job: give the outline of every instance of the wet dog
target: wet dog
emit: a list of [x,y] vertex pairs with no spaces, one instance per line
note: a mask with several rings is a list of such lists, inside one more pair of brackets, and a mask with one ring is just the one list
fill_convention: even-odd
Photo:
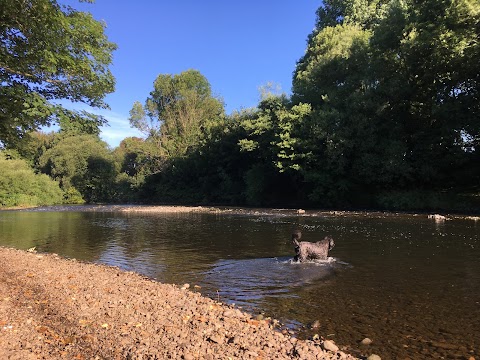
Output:
[[295,252],[296,254],[294,258],[295,261],[303,262],[309,260],[326,260],[329,252],[335,245],[334,241],[331,237],[327,236],[322,240],[314,243],[311,242],[301,241],[302,234],[300,230],[295,230],[292,234],[292,242],[295,246]]

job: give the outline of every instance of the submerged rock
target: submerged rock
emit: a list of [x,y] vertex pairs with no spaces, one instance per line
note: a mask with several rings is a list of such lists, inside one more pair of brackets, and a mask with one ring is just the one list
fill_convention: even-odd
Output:
[[372,340],[368,338],[364,338],[360,343],[363,345],[369,345],[373,342]]

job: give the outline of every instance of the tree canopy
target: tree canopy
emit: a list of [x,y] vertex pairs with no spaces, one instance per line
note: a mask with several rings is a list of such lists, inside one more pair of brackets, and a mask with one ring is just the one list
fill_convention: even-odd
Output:
[[429,1],[359,1],[326,0],[318,11],[317,26],[309,37],[307,51],[297,64],[293,84],[293,101],[311,103],[312,112],[304,130],[306,134],[303,148],[297,151],[305,154],[304,173],[314,189],[311,196],[316,199],[352,200],[352,194],[361,191],[373,193],[395,190],[427,189],[446,190],[454,186],[478,183],[478,172],[480,123],[479,78],[480,68],[478,60],[479,48],[480,5],[477,0]]
[[[77,198],[79,197],[88,202],[96,202],[110,200],[112,197],[111,193],[114,189],[115,168],[113,158],[109,152],[107,144],[94,135],[78,135],[64,138],[43,153],[39,160],[39,166],[43,172],[49,175],[55,180],[59,182],[60,186],[66,193],[66,200],[72,202],[77,202]],[[74,200],[69,199],[74,194]]]
[[61,5],[55,0],[1,0],[0,13],[0,142],[7,146],[14,143],[26,133],[39,127],[60,121],[74,121],[83,122],[97,128],[105,122],[104,118],[84,112],[71,111],[60,105],[57,100],[67,100],[73,102],[81,102],[93,107],[107,108],[104,96],[114,90],[114,78],[108,67],[112,61],[112,52],[116,49],[116,45],[108,40],[104,32],[105,24],[95,20],[90,13],[78,11],[69,6]]
[[154,82],[154,89],[143,106],[140,102],[135,102],[130,113],[130,123],[152,139],[156,139],[160,147],[165,150],[166,155],[170,157],[182,156],[196,147],[206,138],[212,129],[224,116],[223,103],[217,98],[212,95],[211,87],[207,79],[198,70],[188,70],[176,75],[166,74],[159,75]]

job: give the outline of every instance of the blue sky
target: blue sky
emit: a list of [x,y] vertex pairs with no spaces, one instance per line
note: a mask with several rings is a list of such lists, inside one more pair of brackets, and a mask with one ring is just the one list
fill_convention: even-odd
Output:
[[307,37],[314,27],[315,12],[322,2],[310,0],[272,0],[242,1],[208,0],[201,1],[187,0],[166,1],[162,0],[96,0],[95,4],[79,3],[73,0],[67,0],[60,3],[67,3],[80,10],[91,12],[95,19],[105,21],[107,37],[118,45],[111,69],[116,79],[116,91],[105,98],[111,111],[94,111],[108,118],[110,126],[102,129],[102,138],[115,148],[126,136],[139,136],[139,132],[129,127],[128,116],[134,101],[144,102],[153,87],[153,82],[159,74],[176,74],[189,69],[199,70],[209,81],[215,94],[223,99],[227,113],[257,105],[259,98],[258,87],[269,82],[280,84],[284,92],[290,93],[292,76],[296,62],[305,53]]

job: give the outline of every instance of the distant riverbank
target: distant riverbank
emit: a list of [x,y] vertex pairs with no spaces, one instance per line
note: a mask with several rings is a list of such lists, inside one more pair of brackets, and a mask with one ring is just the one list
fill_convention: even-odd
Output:
[[422,216],[430,218],[434,221],[439,222],[451,219],[467,219],[475,221],[480,221],[480,216],[453,213],[449,214],[424,213],[363,210],[365,211],[323,210],[313,210],[278,208],[257,208],[235,207],[217,206],[219,207],[205,206],[160,205],[98,204],[90,204],[88,205],[62,205],[22,208],[0,208],[5,211],[11,210],[22,211],[49,211],[53,212],[58,211],[93,212],[124,212],[147,213],[209,213],[228,214],[251,215],[286,215],[309,216],[328,216],[339,217],[346,216],[350,217],[355,216],[379,217],[396,216]]

